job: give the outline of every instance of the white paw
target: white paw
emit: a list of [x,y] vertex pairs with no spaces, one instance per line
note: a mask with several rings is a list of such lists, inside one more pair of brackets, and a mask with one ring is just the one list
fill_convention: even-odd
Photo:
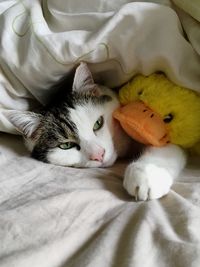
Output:
[[165,168],[159,167],[151,163],[152,164],[138,164],[132,164],[127,167],[125,174],[124,181],[123,185],[130,195],[134,196],[136,200],[144,200],[142,201],[156,199],[161,197],[167,194],[169,191],[173,181],[173,177],[170,174]]

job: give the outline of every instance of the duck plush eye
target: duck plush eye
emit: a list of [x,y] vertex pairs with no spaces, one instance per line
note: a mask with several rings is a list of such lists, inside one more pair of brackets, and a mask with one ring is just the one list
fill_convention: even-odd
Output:
[[174,116],[170,113],[169,114],[165,116],[163,120],[165,123],[169,123],[173,120]]
[[65,142],[67,143],[63,143],[59,145],[59,148],[66,150],[70,149],[77,146],[77,144],[73,142]]
[[94,132],[97,131],[102,128],[102,127],[104,123],[104,121],[103,116],[100,116],[99,118],[95,123],[93,127],[93,130]]
[[143,89],[140,89],[138,92],[139,97],[141,94],[142,96],[143,90]]

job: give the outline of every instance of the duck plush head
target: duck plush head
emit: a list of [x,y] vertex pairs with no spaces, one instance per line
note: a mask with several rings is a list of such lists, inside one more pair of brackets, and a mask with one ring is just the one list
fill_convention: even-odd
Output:
[[184,148],[199,147],[200,141],[200,95],[194,91],[177,85],[168,80],[164,74],[154,74],[147,76],[139,75],[135,77],[128,83],[121,88],[119,92],[119,99],[122,105],[122,106],[115,111],[113,115],[120,123],[126,132],[134,139],[142,143],[157,146],[162,146],[171,143],[179,145]]

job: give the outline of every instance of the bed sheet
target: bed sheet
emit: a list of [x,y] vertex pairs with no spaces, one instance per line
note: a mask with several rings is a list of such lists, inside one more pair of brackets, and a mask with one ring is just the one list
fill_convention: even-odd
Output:
[[200,170],[197,160],[193,159],[180,176],[180,180],[175,183],[167,196],[160,199],[147,202],[135,202],[123,188],[122,183],[123,172],[127,162],[117,162],[112,168],[102,169],[76,169],[56,166],[39,162],[29,157],[20,137],[2,135],[0,137],[0,267],[9,267],[102,267],[148,267],[163,266],[199,267],[200,260]]

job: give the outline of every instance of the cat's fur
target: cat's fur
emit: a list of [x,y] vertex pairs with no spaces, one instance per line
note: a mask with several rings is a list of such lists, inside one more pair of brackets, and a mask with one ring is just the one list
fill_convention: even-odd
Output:
[[[32,112],[8,112],[7,117],[23,135],[27,146],[33,157],[39,160],[46,162],[64,166],[85,167],[106,167],[112,165],[118,157],[122,157],[126,155],[130,149],[134,152],[134,143],[122,130],[117,121],[113,120],[112,113],[119,105],[116,95],[109,89],[105,87],[96,85],[93,80],[91,73],[85,63],[81,63],[76,70],[71,93],[66,92],[66,96],[38,113]],[[124,177],[124,186],[128,192],[138,200],[143,200],[159,198],[168,193],[173,182],[185,165],[186,159],[184,152],[178,147],[174,145],[170,145],[160,148],[148,147],[137,160],[135,160],[127,167]],[[74,146],[70,149],[63,149],[59,147],[69,142],[72,142]],[[98,130],[94,130],[94,126],[96,122],[103,124]]]

